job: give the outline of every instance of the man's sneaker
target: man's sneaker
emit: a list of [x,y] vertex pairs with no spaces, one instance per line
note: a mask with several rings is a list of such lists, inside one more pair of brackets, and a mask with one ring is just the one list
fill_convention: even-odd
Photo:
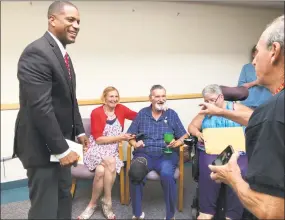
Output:
[[133,216],[132,219],[134,220],[138,220],[146,218],[145,217],[145,213],[143,211],[141,215],[138,219],[136,216]]
[[[170,220],[175,220],[175,217],[174,217]],[[166,220],[166,217],[164,217],[164,220]]]

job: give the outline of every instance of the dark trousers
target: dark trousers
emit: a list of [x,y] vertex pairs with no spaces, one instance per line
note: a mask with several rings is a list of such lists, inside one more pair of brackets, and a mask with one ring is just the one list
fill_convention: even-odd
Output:
[[29,191],[29,195],[31,203],[31,207],[28,214],[28,219],[71,219],[72,205],[72,199],[70,191],[71,187],[71,171],[70,167],[61,167],[58,163],[54,163],[49,165],[45,167],[32,168],[28,168],[27,171]]
[[[201,212],[208,214],[215,215],[217,206],[217,202],[221,185],[214,182],[210,177],[211,170],[207,166],[212,163],[212,161],[216,159],[217,155],[210,155],[203,151],[199,149],[199,207]],[[242,216],[244,209],[238,197],[234,191],[229,187],[227,187],[226,194],[226,217],[237,220],[242,218]],[[247,155],[241,155],[238,160],[238,164],[241,170],[242,176],[246,175],[248,164]]]
[[[133,159],[139,157],[143,157],[147,159],[147,164],[149,171],[154,170],[160,175],[161,183],[163,189],[166,208],[166,220],[173,218],[175,213],[176,207],[176,203],[177,191],[176,182],[174,178],[174,173],[178,163],[178,155],[175,151],[170,155],[152,156],[148,154],[142,153],[135,153]],[[133,214],[137,217],[141,216],[142,212],[141,205],[143,193],[143,188],[146,178],[141,184],[135,185],[130,180],[130,191]]]

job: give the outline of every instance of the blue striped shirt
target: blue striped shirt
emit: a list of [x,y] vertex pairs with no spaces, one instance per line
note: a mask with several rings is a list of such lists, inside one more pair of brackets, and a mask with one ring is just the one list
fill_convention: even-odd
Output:
[[180,138],[187,133],[180,120],[177,113],[173,109],[169,109],[162,114],[158,120],[155,120],[152,115],[151,105],[148,107],[146,107],[140,110],[136,118],[134,119],[127,132],[133,134],[144,133],[146,137],[144,141],[145,147],[139,148],[133,152],[141,152],[154,154],[161,155],[166,145],[164,141],[164,133],[169,132],[173,133],[176,140]]

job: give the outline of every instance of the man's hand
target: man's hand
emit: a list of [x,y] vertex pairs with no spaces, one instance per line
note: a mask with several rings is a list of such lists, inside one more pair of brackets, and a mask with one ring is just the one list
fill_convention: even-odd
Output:
[[176,140],[173,139],[169,144],[168,146],[167,144],[167,147],[174,148],[178,147],[184,144],[185,143],[181,140],[180,139]]
[[209,165],[209,169],[212,171],[210,175],[211,179],[217,182],[217,183],[221,183],[222,182],[231,186],[235,183],[242,179],[241,172],[239,167],[237,163],[238,157],[239,157],[239,153],[235,152],[231,157],[228,163],[224,165],[220,166]]
[[89,138],[85,135],[83,135],[77,138],[79,143],[83,145],[83,149],[84,153],[88,150],[90,142],[89,143]]
[[136,143],[134,147],[134,148],[138,148],[143,147],[145,146],[144,142],[141,140],[137,142]]
[[199,113],[199,114],[208,115],[219,115],[221,114],[223,109],[216,106],[216,105],[209,103],[202,103],[198,105],[203,107],[201,109]]
[[79,157],[79,156],[76,152],[72,151],[69,154],[59,160],[60,161],[60,165],[63,166],[70,166],[74,164],[78,161]]

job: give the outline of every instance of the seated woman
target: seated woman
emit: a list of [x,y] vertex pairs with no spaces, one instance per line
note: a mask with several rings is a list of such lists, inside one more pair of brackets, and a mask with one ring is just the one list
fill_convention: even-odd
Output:
[[90,144],[84,156],[84,162],[90,171],[96,171],[93,183],[92,197],[87,207],[84,211],[77,219],[89,219],[93,214],[97,205],[98,200],[104,190],[104,196],[101,200],[102,208],[104,216],[108,219],[115,219],[115,214],[113,213],[112,206],[111,192],[116,176],[116,172],[120,174],[120,168],[124,166],[123,162],[119,159],[118,148],[118,143],[121,141],[128,141],[133,138],[133,135],[122,133],[125,119],[133,120],[136,116],[138,114],[125,106],[119,103],[119,93],[117,89],[113,87],[108,87],[103,91],[102,98],[103,105],[94,109],[91,114],[91,129]]
[[[217,155],[210,154],[206,154],[203,142],[203,135],[202,133],[203,129],[208,128],[234,127],[238,127],[243,126],[235,122],[220,116],[213,116],[198,114],[191,122],[188,127],[188,132],[197,137],[199,141],[198,145],[199,165],[199,203],[200,213],[197,219],[211,219],[215,215],[220,186],[220,184],[215,183],[210,177],[210,170],[208,167],[217,156]],[[230,102],[226,102],[224,99],[221,88],[217,85],[213,84],[208,86],[203,89],[202,94],[205,102],[212,103],[220,108],[224,108],[230,110],[243,110],[247,111],[247,107],[244,106],[238,103]],[[238,198],[232,190],[228,188],[226,196],[227,205],[226,218],[231,219],[241,219],[243,212],[243,207],[241,203]],[[241,152],[241,156],[239,158],[238,163],[241,169],[242,174],[245,175],[246,170],[248,165],[247,158],[245,152]]]

